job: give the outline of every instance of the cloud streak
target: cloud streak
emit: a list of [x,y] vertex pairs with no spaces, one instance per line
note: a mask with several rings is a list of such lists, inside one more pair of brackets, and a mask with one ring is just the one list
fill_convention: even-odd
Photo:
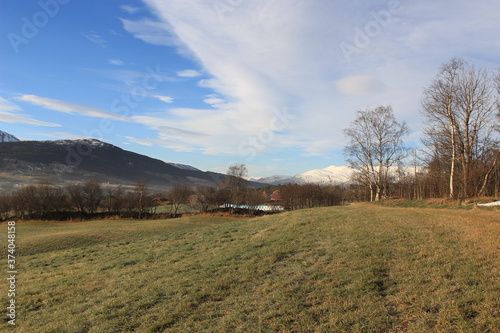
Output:
[[173,97],[167,96],[158,95],[154,95],[153,97],[165,103],[170,104],[168,103],[173,103]]
[[82,32],[82,34],[85,38],[91,42],[104,48],[106,48],[108,44],[108,43],[104,38],[104,37],[94,31],[90,31],[86,32]]
[[17,100],[39,106],[50,110],[57,111],[69,114],[76,114],[85,116],[90,117],[101,118],[105,118],[115,120],[129,122],[127,121],[131,121],[126,117],[113,113],[91,106],[83,104],[64,101],[33,95],[23,95],[19,97],[18,96]]
[[170,26],[166,23],[146,19],[139,21],[135,21],[121,18],[121,21],[123,25],[124,29],[131,33],[137,38],[143,40],[144,42],[156,45],[165,46],[176,45],[176,39],[169,36],[165,34],[166,30],[170,29]]
[[19,113],[22,109],[17,105],[1,97],[0,98],[0,122],[15,124],[22,124],[38,126],[55,127],[60,127],[61,125],[53,123],[38,120],[34,119],[30,116]]
[[197,71],[192,69],[188,69],[186,70],[178,71],[177,74],[177,76],[182,77],[192,78],[196,77],[201,76],[201,75],[202,74]]
[[124,61],[123,61],[119,59],[108,59],[108,63],[112,65],[118,66],[122,66],[125,65]]

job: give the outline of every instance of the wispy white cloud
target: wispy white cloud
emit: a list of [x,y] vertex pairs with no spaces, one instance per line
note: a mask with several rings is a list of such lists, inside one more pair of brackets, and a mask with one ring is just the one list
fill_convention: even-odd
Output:
[[205,103],[210,105],[215,106],[221,105],[225,103],[225,100],[219,97],[219,96],[215,94],[211,94],[206,96],[208,97],[202,101],[206,102]]
[[[174,122],[163,117],[153,116],[133,116],[132,119],[136,122],[142,124],[160,131],[160,135],[161,135],[165,138],[167,137],[173,139],[183,139],[195,137],[199,138],[208,137],[209,135],[204,132],[200,131],[194,131],[189,129],[185,127],[177,127],[173,126]],[[185,115],[189,113],[189,111],[198,113],[200,110],[177,109],[176,112],[181,113]]]
[[360,75],[356,76],[351,76],[340,79],[335,82],[337,88],[343,93],[350,95],[363,95],[382,92],[384,88],[383,84],[375,78],[371,76],[365,75]]
[[120,6],[120,10],[121,9],[129,14],[134,14],[141,10],[141,8],[133,5],[127,4],[125,5]]
[[170,29],[170,25],[167,23],[144,19],[140,21],[136,21],[120,18],[121,21],[125,30],[132,34],[137,38],[142,40],[147,43],[166,46],[174,45],[178,44],[177,39],[165,33],[166,30]]
[[[209,154],[218,154],[219,152],[213,147],[206,146],[203,141],[212,141],[215,133],[227,130],[225,126],[231,126],[229,123],[225,122],[212,111],[208,110],[203,111],[196,109],[173,109],[169,118],[161,116],[133,116],[132,118],[135,122],[146,126],[158,132],[158,139],[153,139],[140,142],[144,143],[155,144],[160,146],[181,151],[197,151]],[[193,124],[189,120],[198,117],[200,122],[205,122],[205,126],[201,127],[199,123]],[[169,119],[171,118],[177,118],[178,120]]]
[[187,77],[191,78],[201,76],[201,73],[195,70],[191,69],[187,69],[187,70],[178,71],[177,74],[177,76],[182,77]]
[[17,98],[17,100],[39,106],[50,110],[57,111],[70,114],[76,114],[90,117],[103,118],[111,119],[121,121],[130,121],[127,117],[117,114],[106,111],[99,108],[83,104],[64,101],[33,95],[23,95]]
[[21,107],[2,97],[0,97],[0,111],[8,112],[13,111],[20,111],[22,110]]
[[28,115],[21,114],[22,108],[4,98],[0,97],[0,122],[15,124],[22,124],[38,126],[55,127],[60,127],[61,125],[53,123],[42,121],[35,119]]
[[154,95],[153,97],[165,103],[173,103],[173,97],[168,96]]
[[163,70],[159,65],[155,66],[148,66],[142,71],[138,71],[126,69],[92,69],[86,68],[81,70],[89,72],[96,73],[116,82],[123,85],[124,84],[129,87],[144,86],[144,82],[148,83],[147,80],[152,79],[159,83],[162,83],[168,81],[175,81],[179,79],[175,77],[170,77],[168,73]]
[[108,43],[103,36],[94,31],[88,31],[86,32],[82,32],[82,35],[88,40],[93,43],[98,45],[102,47],[106,47]]
[[[41,136],[54,138],[56,139],[71,140],[88,139],[89,137],[87,136],[75,134],[65,132],[55,131],[57,132],[45,133],[34,133],[37,135]],[[95,139],[103,140],[102,136]]]
[[15,114],[3,111],[0,111],[0,122],[10,123],[15,124],[22,124],[38,126],[56,127],[60,127],[61,125],[53,123],[37,120],[28,115],[19,114]]
[[112,65],[121,66],[125,65],[125,62],[119,59],[108,59],[108,63]]
[[[205,99],[214,109],[173,109],[166,115],[154,120],[167,126],[205,133],[207,137],[190,136],[181,138],[186,144],[198,147],[206,153],[235,153],[241,144],[256,139],[260,148],[299,146],[308,154],[326,154],[343,146],[344,140],[342,129],[348,126],[357,110],[384,104],[392,104],[397,116],[407,120],[416,119],[423,87],[430,83],[440,65],[456,55],[472,58],[490,66],[499,62],[500,46],[496,34],[497,20],[493,14],[500,6],[495,0],[486,0],[477,6],[467,1],[387,1],[353,2],[286,0],[259,0],[228,3],[224,6],[217,6],[217,2],[161,0],[144,0],[158,17],[158,21],[144,20],[137,22],[122,20],[126,30],[144,41],[159,45],[178,45],[181,52],[196,60],[210,78],[200,81],[199,85],[213,90],[215,96]],[[276,116],[275,111],[287,106],[294,117],[287,125],[285,130],[273,131],[272,123]],[[341,46],[348,44],[357,50],[348,57]],[[145,124],[162,132],[151,120],[139,119]],[[392,6],[398,4],[396,11]]]
[[173,149],[177,151],[186,152],[193,152],[197,150],[191,145],[181,141],[172,140],[167,138],[149,139],[130,137],[132,136],[126,136],[127,141],[128,140],[127,144],[134,143],[145,146],[158,146],[163,147],[169,149]]

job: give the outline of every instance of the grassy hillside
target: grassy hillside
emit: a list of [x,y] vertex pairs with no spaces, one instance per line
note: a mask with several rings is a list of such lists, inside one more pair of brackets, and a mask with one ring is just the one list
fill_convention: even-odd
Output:
[[[478,209],[476,204],[489,203],[499,200],[492,197],[482,197],[480,198],[471,198],[466,200],[442,198],[436,198],[416,200],[400,199],[391,199],[379,201],[373,204],[389,207],[408,208],[436,208],[459,209],[468,209],[466,210]],[[499,210],[500,206],[491,206],[489,207],[478,207],[482,210],[488,210],[492,211]]]
[[[434,209],[394,208],[365,205],[297,211],[253,219],[197,217],[160,221],[105,221],[78,223],[19,223],[17,234],[19,249],[18,313],[17,332],[373,332],[500,332],[500,217],[497,212]],[[6,288],[2,283],[1,304],[7,303]],[[4,331],[9,326],[2,320],[0,330]],[[2,224],[2,238],[6,237],[6,226]]]

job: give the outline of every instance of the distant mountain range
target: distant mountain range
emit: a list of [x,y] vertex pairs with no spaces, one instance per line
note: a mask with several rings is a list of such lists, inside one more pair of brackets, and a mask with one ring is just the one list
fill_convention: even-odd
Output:
[[0,132],[0,143],[3,142],[20,142],[20,140],[16,137],[8,133],[1,131]]
[[[151,188],[160,191],[166,191],[176,183],[182,182],[196,185],[220,183],[226,176],[222,174],[213,172],[204,172],[194,167],[186,165],[166,162],[128,151],[107,143],[95,139],[87,140],[28,141],[16,141],[9,136],[4,136],[11,141],[0,143],[0,190],[10,189],[45,180],[58,185],[65,185],[83,181],[91,178],[95,178],[106,184],[115,185],[133,186],[135,182],[141,179],[147,180]],[[262,183],[249,182],[249,187],[261,187]]]
[[[353,183],[351,179],[356,170],[349,166],[331,166],[323,169],[316,169],[292,176],[284,176],[280,175],[261,178],[250,178],[249,180],[273,185],[286,184],[307,184],[330,185],[345,185]],[[400,172],[407,175],[412,175],[416,172],[424,172],[425,168],[421,166],[403,167],[393,166],[389,168],[389,174],[396,179],[400,176]]]
[[250,180],[267,184],[277,185],[282,184],[305,184],[310,183],[322,185],[334,185],[349,184],[351,175],[354,173],[354,169],[349,166],[331,166],[324,169],[316,169],[292,176],[285,176],[281,175],[259,178],[250,178]]

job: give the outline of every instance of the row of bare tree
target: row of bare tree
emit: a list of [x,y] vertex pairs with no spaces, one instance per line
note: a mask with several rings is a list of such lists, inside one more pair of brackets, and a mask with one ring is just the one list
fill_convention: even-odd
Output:
[[306,184],[302,185],[292,184],[279,186],[280,197],[281,195],[281,201],[284,207],[289,210],[301,209],[306,208],[321,207],[339,205],[346,201],[348,190],[340,186],[324,186],[313,184]]
[[127,191],[121,186],[105,190],[99,181],[91,179],[81,184],[75,184],[64,187],[56,186],[47,182],[42,182],[35,185],[29,185],[9,194],[5,193],[0,195],[0,219],[5,219],[11,217],[13,213],[18,219],[64,219],[76,217],[81,218],[90,218],[96,215],[116,215],[142,218],[155,212],[156,198],[150,193],[146,182],[139,180],[132,191]]
[[[225,208],[233,212],[244,207],[252,213],[256,207],[264,204],[279,205],[288,210],[325,206],[339,205],[346,200],[346,189],[338,186],[323,186],[311,184],[299,185],[295,184],[275,186],[268,187],[264,189],[251,189],[247,188],[247,183],[244,179],[247,175],[247,169],[245,165],[241,164],[236,164],[229,167],[226,179],[217,185],[211,185],[197,186],[194,189],[185,184],[177,184],[169,191],[169,198],[174,207],[181,204],[189,203],[197,206],[197,210],[205,212],[212,208]],[[272,193],[276,195],[274,198],[270,198]]]
[[500,68],[495,74],[469,65],[461,59],[453,58],[443,66],[430,86],[424,90],[421,110],[426,126],[423,131],[423,148],[410,154],[402,139],[409,133],[409,126],[396,120],[390,106],[380,106],[372,110],[358,111],[356,118],[344,132],[349,141],[344,150],[349,162],[357,171],[354,180],[368,189],[370,200],[375,201],[391,195],[414,198],[433,197],[467,198],[481,196],[498,196],[500,168],[499,167],[500,149],[499,145],[500,93]]
[[317,207],[338,205],[345,201],[347,196],[347,189],[340,186],[323,186],[315,184],[292,184],[269,187],[267,191],[246,189],[246,183],[243,179],[247,176],[247,170],[245,165],[241,164],[237,164],[229,167],[226,178],[222,185],[220,194],[223,202],[236,206],[241,206],[254,207],[270,201],[267,192],[277,193],[272,203],[278,204],[289,210]]

